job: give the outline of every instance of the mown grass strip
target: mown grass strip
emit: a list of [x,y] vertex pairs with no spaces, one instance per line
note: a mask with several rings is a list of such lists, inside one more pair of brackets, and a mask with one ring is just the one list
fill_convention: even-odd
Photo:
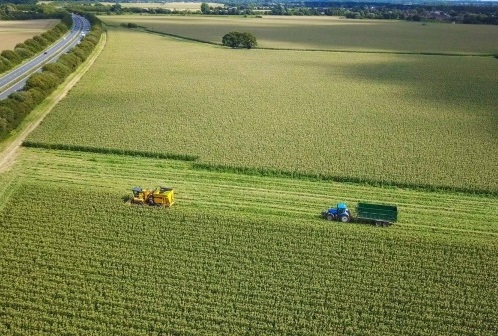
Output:
[[363,178],[346,177],[337,175],[320,174],[295,172],[273,169],[231,166],[211,164],[196,162],[199,158],[197,156],[168,153],[161,153],[109,148],[102,148],[83,146],[60,144],[49,144],[31,141],[23,141],[23,147],[50,149],[85,152],[103,154],[112,154],[151,158],[176,160],[192,162],[191,167],[196,170],[218,172],[241,174],[249,176],[257,176],[274,177],[316,181],[326,181],[346,183],[350,183],[372,187],[393,187],[432,192],[447,192],[462,193],[472,195],[497,196],[498,192],[493,192],[471,188],[445,187],[439,187],[421,184],[399,183]]
[[218,172],[241,174],[249,176],[257,176],[274,177],[316,181],[327,181],[345,183],[350,183],[372,187],[387,187],[404,188],[414,190],[434,192],[444,192],[461,193],[471,195],[498,196],[498,191],[492,191],[476,188],[451,187],[428,185],[424,184],[404,183],[381,180],[370,178],[358,178],[346,176],[316,173],[307,173],[266,168],[257,168],[206,163],[198,162],[199,157],[194,155],[169,153],[162,153],[123,149],[62,144],[52,144],[26,140],[21,144],[25,147],[62,150],[104,154],[115,154],[120,155],[182,161],[191,162],[191,167],[196,170]]
[[240,174],[258,176],[279,177],[283,177],[316,181],[328,181],[348,183],[377,187],[393,187],[404,188],[434,192],[450,192],[463,193],[473,195],[477,195],[498,196],[498,191],[491,191],[475,188],[453,187],[437,186],[422,184],[404,183],[380,180],[371,178],[358,178],[345,176],[315,173],[294,172],[282,170],[262,168],[257,168],[234,166],[221,165],[196,162],[192,164],[192,168],[202,170],[236,173]]
[[431,235],[437,232],[462,237],[466,242],[497,237],[498,197],[441,192],[436,193],[391,187],[376,187],[347,183],[261,176],[254,176],[234,173],[199,170],[191,168],[191,162],[83,152],[58,151],[30,148],[25,148],[19,158],[17,167],[29,167],[29,171],[16,168],[22,178],[27,178],[31,181],[56,183],[73,187],[80,190],[95,189],[103,189],[119,194],[119,203],[124,196],[130,196],[132,186],[153,187],[160,185],[167,185],[175,188],[179,207],[202,213],[213,210],[241,214],[248,217],[267,218],[272,221],[276,218],[298,221],[309,221],[316,225],[322,225],[325,221],[319,217],[321,211],[339,201],[344,201],[354,210],[355,203],[363,201],[377,203],[398,205],[400,213],[399,221],[391,230],[406,230]]

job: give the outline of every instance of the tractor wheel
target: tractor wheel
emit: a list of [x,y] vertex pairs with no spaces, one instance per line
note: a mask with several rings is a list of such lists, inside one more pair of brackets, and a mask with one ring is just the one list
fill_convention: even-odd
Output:
[[350,217],[347,215],[343,215],[340,217],[340,221],[344,223],[346,223],[350,221]]
[[330,214],[329,213],[326,217],[327,220],[329,221],[333,221],[334,220],[334,216]]

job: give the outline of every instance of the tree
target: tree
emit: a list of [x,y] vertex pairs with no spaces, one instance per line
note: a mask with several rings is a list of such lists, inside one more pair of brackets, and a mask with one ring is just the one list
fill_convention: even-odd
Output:
[[54,73],[48,72],[43,72],[41,73],[36,73],[30,76],[27,81],[25,87],[26,91],[32,88],[38,88],[44,92],[49,93],[53,91],[62,80],[57,77]]
[[228,46],[232,48],[236,48],[239,47],[240,43],[239,33],[237,32],[231,32],[223,36],[222,40],[222,44],[225,46]]
[[20,63],[22,60],[22,58],[12,50],[5,50],[1,52],[1,56],[2,56],[15,65]]
[[238,48],[242,47],[245,48],[250,49],[256,46],[257,42],[255,36],[252,34],[247,32],[243,33],[239,32],[231,32],[223,36],[222,40],[222,44],[229,47],[234,48]]
[[21,48],[17,47],[15,49],[16,54],[17,54],[23,59],[27,59],[33,57],[35,53],[29,49],[25,48]]
[[202,2],[204,3],[202,3],[200,8],[202,13],[204,14],[208,14],[210,13],[210,9],[208,3]]
[[38,42],[39,45],[43,47],[48,45],[49,44],[48,40],[47,40],[41,36],[39,35],[35,36],[32,38],[37,42]]
[[122,9],[122,6],[118,3],[115,4],[110,7],[110,11],[113,12],[117,13],[121,13]]
[[241,34],[241,43],[244,48],[250,49],[258,44],[257,43],[255,36],[253,34],[246,32]]
[[42,69],[44,71],[48,71],[55,74],[58,78],[63,79],[64,79],[71,73],[71,69],[70,69],[62,63],[57,62],[55,63],[49,63],[44,65]]

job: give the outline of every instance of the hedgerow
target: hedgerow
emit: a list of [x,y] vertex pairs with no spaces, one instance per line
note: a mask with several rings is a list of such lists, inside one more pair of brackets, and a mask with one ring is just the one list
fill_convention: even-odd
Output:
[[198,156],[158,152],[146,151],[142,151],[122,149],[114,148],[96,147],[84,146],[61,144],[49,144],[27,140],[23,142],[23,147],[41,148],[52,149],[67,150],[76,151],[105,154],[111,154],[124,155],[144,157],[156,158],[161,159],[170,159],[186,161],[194,161],[198,159]]

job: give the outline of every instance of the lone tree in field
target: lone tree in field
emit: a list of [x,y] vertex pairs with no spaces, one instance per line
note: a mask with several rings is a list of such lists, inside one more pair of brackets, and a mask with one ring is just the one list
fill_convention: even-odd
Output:
[[201,5],[200,9],[203,14],[209,14],[210,12],[209,4],[204,2]]
[[255,36],[252,34],[247,32],[243,33],[239,32],[231,32],[225,35],[224,35],[222,39],[222,43],[224,46],[228,46],[232,48],[241,48],[241,47],[245,48],[250,49],[256,46],[257,42]]

